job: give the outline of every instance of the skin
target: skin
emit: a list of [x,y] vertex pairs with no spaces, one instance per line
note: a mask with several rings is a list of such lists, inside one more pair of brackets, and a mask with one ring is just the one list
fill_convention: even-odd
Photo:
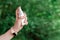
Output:
[[[23,18],[24,20],[25,18],[24,22],[26,26],[28,24],[27,19],[27,17],[25,13],[24,12],[24,16],[20,17],[19,16],[19,9],[17,7],[16,12],[16,20],[14,26],[11,27],[13,28],[15,32],[18,32],[23,28],[24,24],[23,26],[21,22]],[[12,36],[11,30],[10,28],[7,32],[0,36],[0,40],[11,40],[14,36],[13,34]]]

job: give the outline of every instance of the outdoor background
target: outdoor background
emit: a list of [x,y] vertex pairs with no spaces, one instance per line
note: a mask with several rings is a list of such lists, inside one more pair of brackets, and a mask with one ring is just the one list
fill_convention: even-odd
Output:
[[4,33],[13,26],[16,18],[15,13],[16,8],[19,6],[21,6],[24,12],[25,11],[26,12],[28,19],[29,24],[27,26],[23,26],[25,27],[19,32],[17,36],[12,39],[13,40],[60,40],[60,0],[0,0],[0,35]]

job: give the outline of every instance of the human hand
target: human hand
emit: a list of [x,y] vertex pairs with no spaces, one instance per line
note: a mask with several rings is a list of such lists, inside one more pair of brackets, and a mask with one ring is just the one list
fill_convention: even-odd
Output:
[[[27,17],[26,13],[24,13],[24,16],[21,16],[19,15],[19,7],[16,9],[16,21],[13,27],[16,32],[17,32],[23,28],[23,26],[28,24]],[[24,22],[26,24],[22,25],[22,20],[25,19]],[[19,16],[20,16],[20,17]]]

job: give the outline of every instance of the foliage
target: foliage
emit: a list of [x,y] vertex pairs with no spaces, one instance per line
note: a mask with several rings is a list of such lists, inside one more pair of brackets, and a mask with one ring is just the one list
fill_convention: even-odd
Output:
[[25,27],[20,31],[18,35],[11,40],[60,40],[60,0],[0,0],[0,34],[3,34],[4,33],[14,25],[15,19],[15,11],[18,6],[21,6],[24,12],[25,11],[26,12],[28,19],[29,24],[27,26],[23,26]]

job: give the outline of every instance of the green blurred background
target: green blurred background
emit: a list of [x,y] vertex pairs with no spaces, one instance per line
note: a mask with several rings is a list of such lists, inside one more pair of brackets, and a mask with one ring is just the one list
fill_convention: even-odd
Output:
[[23,26],[25,27],[19,32],[17,36],[12,39],[13,40],[60,40],[60,0],[0,0],[0,35],[4,33],[14,25],[16,17],[15,15],[15,11],[18,6],[21,6],[24,12],[25,11],[26,12],[28,19],[29,24],[27,26]]

